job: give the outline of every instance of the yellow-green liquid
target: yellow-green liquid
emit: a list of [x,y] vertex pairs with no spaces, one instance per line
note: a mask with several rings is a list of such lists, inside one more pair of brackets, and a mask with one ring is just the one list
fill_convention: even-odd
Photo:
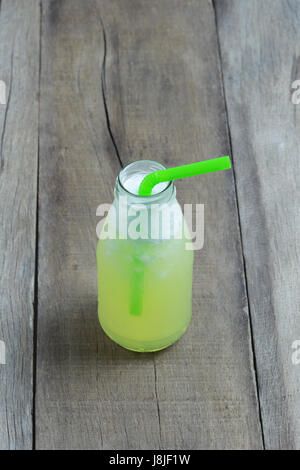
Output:
[[98,276],[98,292],[99,298],[98,309],[99,319],[102,327],[108,336],[123,347],[136,351],[153,351],[165,348],[177,340],[185,331],[190,321],[192,310],[192,286],[193,252],[185,249],[185,240],[147,241],[100,239],[97,248]]

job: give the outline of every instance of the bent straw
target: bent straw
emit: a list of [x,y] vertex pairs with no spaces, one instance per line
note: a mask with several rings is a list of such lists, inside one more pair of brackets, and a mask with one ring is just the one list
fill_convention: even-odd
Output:
[[129,310],[131,315],[137,316],[141,315],[142,309],[142,303],[144,284],[144,277],[143,268],[144,270],[143,262],[136,256],[134,256],[134,264],[131,282],[132,289],[130,299],[130,303]]
[[228,156],[221,157],[205,161],[190,164],[157,171],[151,173],[145,176],[141,183],[139,187],[139,196],[150,196],[155,185],[160,183],[189,177],[223,170],[231,168],[230,157]]
[[[229,156],[224,156],[206,161],[194,163],[153,172],[147,175],[140,184],[139,189],[139,196],[150,196],[155,185],[162,182],[165,182],[189,177],[223,170],[232,168]],[[144,273],[142,267],[142,262],[138,259],[134,260],[135,268],[132,279],[132,289],[130,303],[130,315],[140,316],[142,312],[142,303],[144,284]]]

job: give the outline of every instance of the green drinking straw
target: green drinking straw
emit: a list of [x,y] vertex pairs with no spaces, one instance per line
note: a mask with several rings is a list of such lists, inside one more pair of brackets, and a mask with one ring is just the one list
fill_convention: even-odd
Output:
[[166,182],[170,181],[189,177],[223,170],[231,168],[230,157],[228,156],[221,157],[205,161],[189,164],[153,172],[147,175],[142,181],[139,187],[139,196],[150,196],[152,192],[153,187],[158,184],[162,182]]
[[[223,170],[232,168],[229,156],[221,157],[209,160],[156,171],[146,175],[140,184],[139,189],[139,196],[150,196],[155,185],[162,182],[166,182],[189,177]],[[130,302],[130,315],[140,316],[142,312],[142,302],[144,278],[142,262],[136,258],[134,262],[134,270],[132,280],[132,290]]]

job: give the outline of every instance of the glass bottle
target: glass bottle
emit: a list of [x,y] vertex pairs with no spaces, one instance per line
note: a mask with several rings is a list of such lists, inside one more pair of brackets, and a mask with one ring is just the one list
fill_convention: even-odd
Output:
[[98,282],[98,312],[100,324],[107,335],[118,344],[133,351],[146,352],[155,351],[168,347],[182,336],[189,324],[192,312],[192,287],[193,251],[186,249],[188,230],[179,204],[176,198],[176,190],[173,182],[161,183],[154,188],[151,196],[145,197],[137,195],[138,185],[145,175],[153,171],[164,169],[164,166],[154,161],[142,160],[129,164],[122,170],[117,178],[114,191],[115,197],[103,225],[97,248]]

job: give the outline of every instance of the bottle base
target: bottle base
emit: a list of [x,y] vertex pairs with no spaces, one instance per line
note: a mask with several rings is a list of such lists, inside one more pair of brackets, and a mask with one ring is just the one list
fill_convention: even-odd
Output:
[[147,352],[156,352],[165,349],[169,347],[181,338],[188,328],[188,323],[184,328],[178,332],[166,338],[161,339],[152,341],[146,341],[142,342],[133,340],[129,340],[124,338],[117,335],[111,331],[105,326],[100,322],[101,327],[105,333],[109,338],[120,346],[126,349],[131,351],[144,353]]

